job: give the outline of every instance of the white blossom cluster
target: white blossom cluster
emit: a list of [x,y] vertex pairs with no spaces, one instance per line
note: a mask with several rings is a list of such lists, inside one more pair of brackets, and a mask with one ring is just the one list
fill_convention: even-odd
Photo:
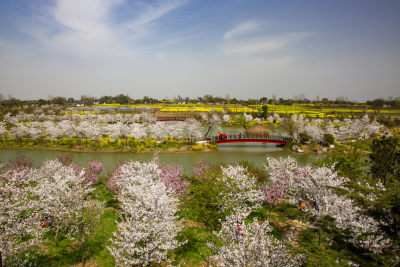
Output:
[[115,258],[116,266],[130,266],[134,265],[143,266],[148,266],[152,263],[167,260],[167,252],[180,246],[186,242],[179,242],[175,239],[182,229],[176,215],[178,204],[178,200],[173,193],[168,191],[165,185],[160,179],[161,171],[157,159],[155,159],[148,163],[143,163],[130,161],[121,165],[117,174],[118,176],[119,196],[124,212],[120,214],[121,222],[117,222],[118,232],[114,232],[114,237],[111,239],[112,245],[108,247],[109,251]]
[[388,244],[388,240],[383,240],[379,230],[378,223],[372,219],[361,214],[361,210],[349,199],[336,193],[333,187],[343,187],[348,178],[340,177],[334,170],[334,166],[326,167],[315,167],[298,165],[294,159],[290,156],[286,158],[275,158],[267,157],[268,165],[264,167],[270,176],[270,181],[275,185],[284,186],[291,203],[300,205],[303,201],[307,206],[303,209],[320,218],[326,216],[330,216],[335,219],[336,226],[341,229],[348,229],[352,231],[353,237],[349,241],[354,243],[357,246],[369,249],[377,254]]
[[[383,128],[376,120],[370,121],[369,117],[366,114],[362,119],[354,118],[356,119],[345,118],[342,122],[337,119],[332,121],[325,119],[313,119],[309,120],[301,115],[292,115],[288,121],[293,124],[292,128],[295,133],[299,133],[306,132],[310,137],[312,139],[316,141],[323,139],[324,134],[331,134],[337,140],[344,140],[348,138],[368,138],[372,135],[378,135]],[[279,121],[279,115],[272,117],[271,115],[267,120],[271,123],[275,120]]]
[[312,120],[310,124],[304,124],[304,131],[307,132],[310,137],[315,140],[320,140],[326,132],[327,133],[331,134],[338,140],[344,140],[348,138],[360,137],[367,138],[372,135],[377,135],[382,130],[383,126],[376,121],[370,121],[369,117],[366,115],[361,119],[356,118],[354,119],[346,118],[342,121],[336,120],[331,121],[327,120],[326,122],[321,119],[316,119]]
[[[267,220],[260,224],[256,219],[251,223],[243,223],[247,214],[240,218],[234,215],[229,216],[222,223],[220,232],[216,234],[220,240],[224,243],[224,246],[218,246],[209,242],[207,245],[216,253],[209,257],[208,261],[211,266],[226,267],[245,266],[262,267],[269,266],[273,267],[284,266],[300,266],[305,260],[305,255],[291,255],[290,253],[282,243],[271,235],[272,228]],[[241,232],[237,231],[239,225]]]
[[[227,168],[221,167],[222,171],[222,175],[218,178],[224,182],[226,186],[229,190],[229,196],[230,198],[229,205],[223,205],[222,210],[231,209],[235,213],[241,212],[245,212],[257,209],[259,206],[260,192],[259,194],[256,178],[250,176],[246,174],[247,169],[241,166],[233,166],[229,165]],[[250,205],[247,203],[251,203]]]
[[[111,124],[103,122],[93,121],[84,121],[78,122],[66,120],[58,122],[49,121],[28,123],[17,123],[7,132],[4,123],[0,123],[0,136],[8,135],[15,139],[19,139],[23,137],[28,137],[35,139],[46,135],[52,140],[65,136],[69,138],[89,138],[93,140],[98,140],[103,136],[107,136],[116,139],[123,135],[132,137],[138,140],[148,136],[148,135],[158,139],[168,136],[175,138],[179,138],[185,136],[186,131],[189,137],[195,139],[199,139],[204,136],[203,129],[198,121],[191,118],[183,122],[179,122],[172,125],[161,122],[151,122],[147,124],[141,123],[133,123],[127,124],[120,122]],[[214,122],[214,129],[218,123]]]
[[[74,165],[65,166],[57,160],[47,161],[40,169],[18,168],[11,168],[0,176],[0,251],[3,259],[11,259],[22,252],[26,253],[35,245],[44,241],[43,233],[52,229],[57,234],[64,232],[68,238],[79,241],[82,245],[98,226],[100,216],[103,212],[104,203],[92,199],[91,194],[94,190],[89,184],[85,183],[85,169],[75,168]],[[42,227],[44,215],[53,217],[53,224],[51,229]],[[18,266],[22,266],[23,262],[18,261]]]
[[[0,175],[0,251],[5,265],[5,259],[14,259],[19,253],[24,252],[29,256],[29,249],[41,242],[44,231],[39,225],[39,221],[41,214],[38,202],[31,200],[33,193],[33,188],[29,186],[30,181],[29,170],[24,170],[14,171],[10,170]],[[26,261],[19,262],[17,263],[23,265]],[[4,168],[1,164],[0,168]]]

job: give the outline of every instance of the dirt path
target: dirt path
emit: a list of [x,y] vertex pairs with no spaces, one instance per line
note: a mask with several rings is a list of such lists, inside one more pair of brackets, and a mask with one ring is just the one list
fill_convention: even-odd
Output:
[[272,212],[271,215],[274,215],[278,217],[278,218],[274,220],[272,218],[271,221],[277,229],[278,228],[283,231],[283,241],[286,243],[290,244],[295,247],[299,247],[299,243],[300,235],[302,231],[308,228],[308,226],[302,222],[297,220],[293,220],[289,219],[285,222],[283,222],[279,221],[279,217],[284,217],[284,214],[276,213]]

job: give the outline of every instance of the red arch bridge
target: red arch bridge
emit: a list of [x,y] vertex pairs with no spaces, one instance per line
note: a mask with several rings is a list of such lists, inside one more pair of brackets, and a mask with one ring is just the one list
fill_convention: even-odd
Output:
[[259,134],[228,134],[230,135],[226,135],[214,136],[211,140],[216,142],[217,144],[228,143],[250,142],[272,143],[279,144],[286,144],[294,139],[288,137],[284,137],[279,135]]

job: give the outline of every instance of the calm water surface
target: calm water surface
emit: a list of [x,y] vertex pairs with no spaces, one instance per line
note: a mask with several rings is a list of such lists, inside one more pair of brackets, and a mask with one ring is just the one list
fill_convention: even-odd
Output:
[[[160,154],[159,156],[161,163],[173,163],[181,165],[184,167],[187,175],[192,175],[192,169],[194,164],[200,160],[203,160],[215,163],[217,162],[238,163],[243,160],[254,162],[254,166],[261,167],[265,164],[267,156],[276,157],[286,157],[291,156],[297,159],[301,164],[307,164],[319,159],[324,160],[327,155],[313,154],[301,154],[277,148],[275,144],[257,143],[229,143],[219,145],[219,150],[211,153],[195,154]],[[150,154],[108,154],[86,153],[76,153],[52,151],[28,150],[0,150],[0,159],[3,163],[7,163],[12,157],[25,155],[34,159],[35,166],[40,166],[46,160],[55,158],[57,154],[72,154],[74,157],[74,161],[83,166],[90,160],[95,159],[102,160],[105,164],[105,170],[115,168],[118,162],[127,158],[134,160],[139,160],[148,161],[154,156]],[[243,132],[243,128],[224,127],[223,130],[226,134],[235,134]]]

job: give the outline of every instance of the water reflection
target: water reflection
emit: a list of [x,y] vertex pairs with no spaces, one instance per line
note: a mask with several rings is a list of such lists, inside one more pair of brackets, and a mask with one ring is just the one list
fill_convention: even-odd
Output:
[[[240,143],[238,144],[224,144],[220,145],[220,149],[216,152],[199,154],[160,154],[159,156],[161,163],[173,163],[182,165],[185,169],[187,175],[192,175],[193,165],[200,160],[204,160],[214,163],[220,162],[233,163],[238,163],[241,161],[246,160],[250,162],[254,162],[254,166],[261,167],[265,164],[267,156],[276,157],[284,157],[291,156],[297,159],[300,163],[305,164],[310,163],[318,159],[324,160],[327,155],[311,154],[301,154],[289,151],[285,151],[270,144],[261,144],[258,147],[258,143]],[[74,153],[51,151],[29,150],[0,150],[0,162],[7,163],[12,157],[25,155],[34,159],[35,166],[40,166],[46,160],[55,158],[57,154],[72,154],[74,157],[74,161],[83,166],[90,160],[95,159],[103,160],[105,164],[105,169],[111,169],[115,168],[118,162],[127,158],[134,160],[139,160],[148,161],[154,156],[150,154],[111,154],[89,153]]]
[[[160,154],[159,156],[161,163],[173,163],[181,165],[185,168],[187,175],[192,175],[193,165],[200,160],[204,160],[214,163],[220,162],[233,163],[238,163],[246,160],[250,162],[254,162],[254,166],[261,167],[265,164],[267,156],[276,157],[288,157],[289,155],[295,158],[302,164],[307,164],[319,159],[324,160],[327,155],[315,154],[300,154],[295,152],[287,151],[277,147],[275,144],[263,143],[252,143],[235,143],[219,144],[219,150],[211,153],[195,154]],[[150,154],[109,154],[87,153],[75,153],[51,151],[33,150],[0,150],[0,161],[7,163],[12,157],[24,155],[33,158],[36,166],[39,166],[46,160],[55,158],[57,154],[72,154],[74,157],[74,161],[83,166],[90,160],[95,159],[103,160],[105,164],[105,168],[110,170],[116,167],[117,163],[122,160],[128,158],[134,160],[139,160],[148,161],[154,156]],[[228,134],[233,134],[244,133],[245,128],[239,127],[222,127],[222,131]],[[277,134],[272,128],[270,133]],[[168,124],[173,124],[176,122],[168,122]]]

